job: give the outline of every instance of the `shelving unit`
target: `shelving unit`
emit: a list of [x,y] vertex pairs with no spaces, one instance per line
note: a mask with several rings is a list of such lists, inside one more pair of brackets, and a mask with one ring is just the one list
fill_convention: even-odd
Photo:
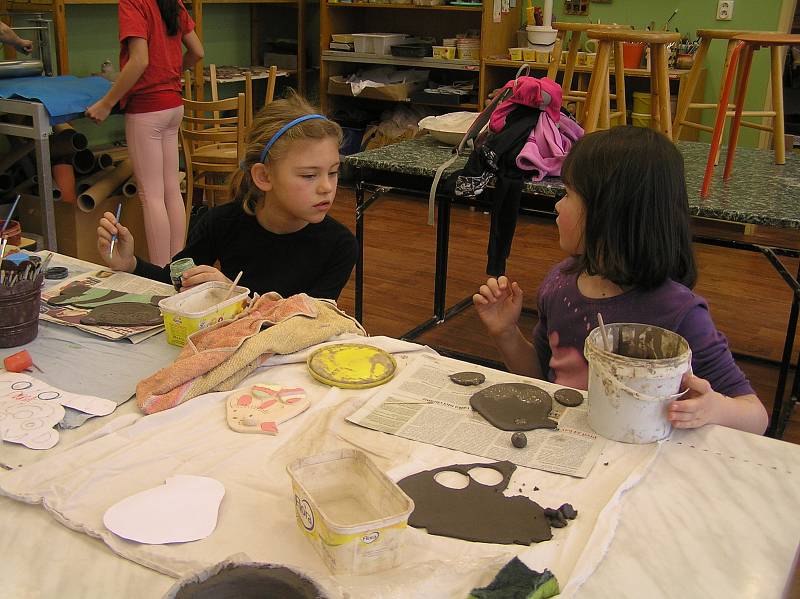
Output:
[[[328,50],[332,34],[381,32],[379,33],[402,33],[420,37],[433,37],[439,40],[470,30],[479,31],[481,57],[499,54],[510,46],[520,22],[519,3],[508,13],[502,14],[500,22],[494,22],[491,3],[475,6],[458,6],[450,5],[424,6],[413,4],[350,2],[330,2],[320,0],[320,44],[321,54],[320,77],[320,102],[323,111],[330,112],[343,97],[353,100],[352,96],[341,96],[327,93],[330,76],[349,74],[357,70],[357,65],[390,65],[469,73],[476,79],[477,98],[485,98],[482,60],[446,60],[430,58],[406,58]],[[447,110],[477,110],[481,105],[479,101],[452,105],[414,102],[418,104],[435,105]]]
[[[289,71],[290,74],[296,74],[298,87],[301,91],[305,89],[305,38],[306,0],[185,0],[185,4],[190,8],[198,35],[203,41],[203,4],[251,4],[250,28],[251,32],[251,64],[257,65],[262,62],[259,40],[262,40],[265,24],[268,20],[265,9],[269,5],[295,6],[297,11],[297,71]],[[65,5],[117,5],[119,0],[37,0],[30,2],[23,0],[0,0],[0,12],[40,12],[52,14],[55,37],[57,72],[61,74],[69,74],[69,62]],[[202,71],[203,65],[202,60],[195,69],[195,79],[198,83],[196,91],[201,94],[196,97],[202,97]]]

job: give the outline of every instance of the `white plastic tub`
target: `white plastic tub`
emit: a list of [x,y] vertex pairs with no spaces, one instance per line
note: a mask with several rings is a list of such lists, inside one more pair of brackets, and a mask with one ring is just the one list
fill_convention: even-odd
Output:
[[407,36],[404,34],[382,33],[353,33],[354,47],[355,53],[362,53],[391,56],[391,46],[401,43]]
[[297,460],[286,467],[292,481],[297,525],[312,543],[327,565],[334,574],[367,574],[395,567],[402,562],[401,549],[408,518],[414,508],[413,501],[359,450],[344,449]]

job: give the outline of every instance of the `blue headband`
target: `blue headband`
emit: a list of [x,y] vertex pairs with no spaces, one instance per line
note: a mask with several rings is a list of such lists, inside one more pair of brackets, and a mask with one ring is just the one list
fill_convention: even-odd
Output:
[[267,143],[261,153],[260,158],[260,162],[264,163],[267,157],[269,151],[276,141],[288,130],[292,127],[308,120],[319,119],[327,120],[325,116],[318,114],[309,114],[297,118],[282,126],[272,137]]

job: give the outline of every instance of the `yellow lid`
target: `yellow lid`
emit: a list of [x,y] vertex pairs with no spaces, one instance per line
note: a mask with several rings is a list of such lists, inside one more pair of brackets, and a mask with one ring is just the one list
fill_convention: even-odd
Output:
[[319,381],[332,386],[350,389],[362,389],[380,385],[390,380],[396,372],[396,363],[392,355],[376,347],[363,344],[337,344],[323,347],[313,352],[307,359],[307,366],[311,375]]

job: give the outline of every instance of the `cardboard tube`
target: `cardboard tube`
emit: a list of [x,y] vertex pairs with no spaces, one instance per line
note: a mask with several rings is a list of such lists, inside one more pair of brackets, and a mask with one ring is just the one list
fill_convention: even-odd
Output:
[[74,154],[71,161],[76,173],[81,174],[87,174],[91,173],[95,166],[95,157],[92,151],[87,149],[83,149]]
[[113,166],[113,158],[110,154],[106,153],[102,153],[97,155],[96,154],[96,159],[97,165],[99,169],[105,169],[109,167]]
[[11,166],[31,152],[34,148],[36,142],[32,141],[27,141],[11,149],[9,153],[8,153],[0,159],[0,172],[5,172]]
[[[52,186],[52,198],[55,202],[61,200],[62,194],[61,190],[58,186],[56,181],[53,179]],[[39,184],[38,176],[36,175],[31,178],[34,186],[35,186],[34,192],[38,194],[38,182]]]
[[75,177],[74,169],[71,164],[54,164],[52,169],[54,184],[54,191],[56,186],[61,190],[61,199],[66,202],[74,204],[77,200]]
[[88,141],[85,135],[78,132],[73,129],[69,129],[58,133],[50,137],[50,149],[52,160],[62,161],[68,158],[77,152],[86,149],[88,145]]
[[61,123],[53,126],[53,130],[55,134],[60,134],[67,132],[73,135],[73,142],[75,151],[79,151],[88,147],[88,140],[84,134],[74,129],[74,127],[69,123]]
[[137,195],[138,191],[138,186],[134,176],[132,176],[122,185],[122,192],[124,196],[129,198]]
[[102,170],[97,171],[78,180],[76,186],[76,190],[78,195],[82,194],[91,187],[98,181],[109,173],[114,168],[107,168]]
[[126,181],[133,173],[132,164],[129,160],[125,160],[108,172],[105,176],[101,178],[90,188],[78,196],[78,205],[81,210],[85,212],[90,212],[94,210],[98,204],[110,195]]

